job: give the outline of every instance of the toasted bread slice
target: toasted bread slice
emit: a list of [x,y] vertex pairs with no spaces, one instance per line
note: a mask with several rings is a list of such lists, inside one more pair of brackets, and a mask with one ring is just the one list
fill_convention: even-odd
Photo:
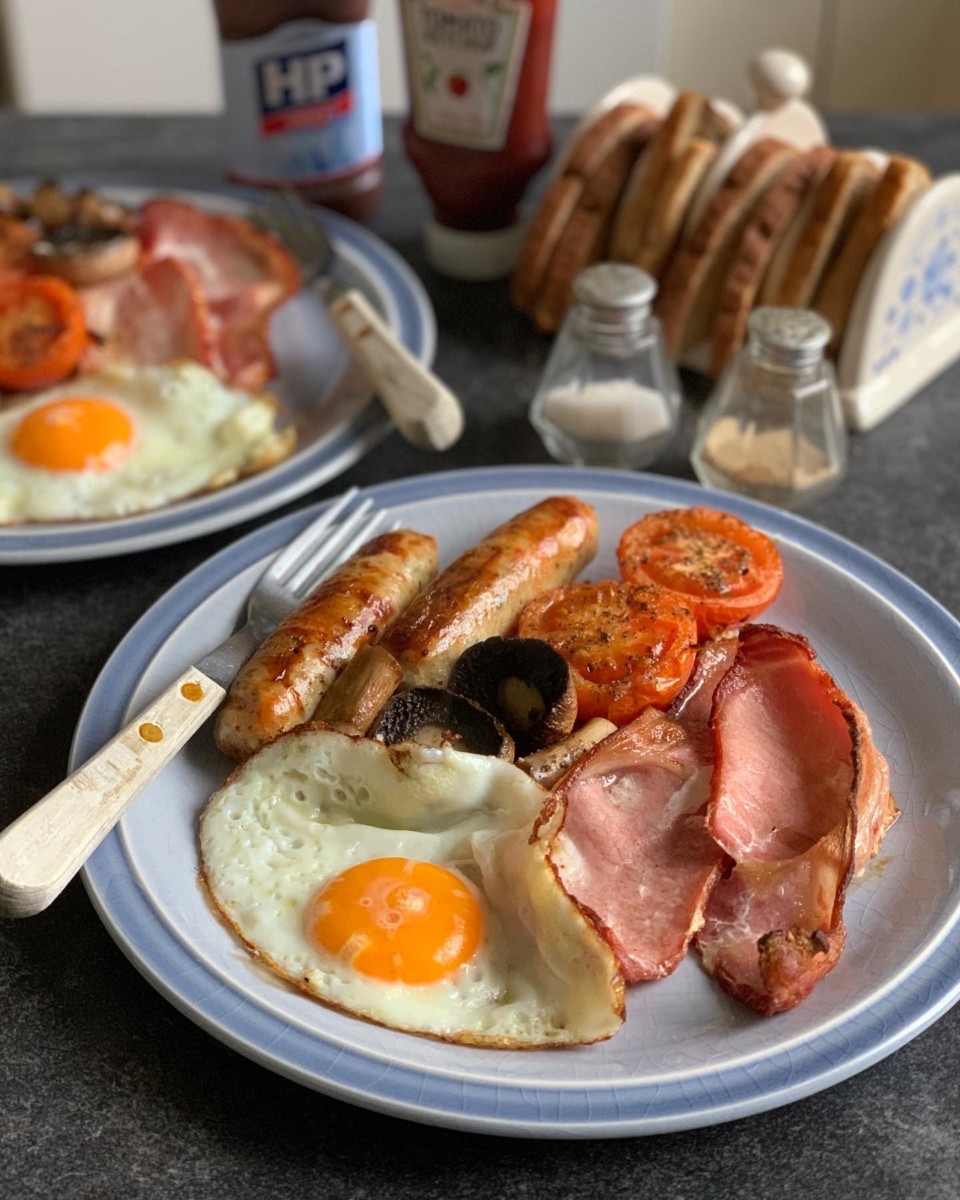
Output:
[[511,281],[511,300],[520,311],[529,312],[540,289],[549,263],[558,242],[580,198],[583,188],[583,180],[580,176],[564,174],[553,180],[536,211],[525,236],[524,242],[514,268]]
[[867,155],[856,151],[837,151],[833,162],[811,190],[797,214],[796,220],[776,251],[761,287],[759,303],[778,306],[804,308],[809,306],[836,248],[841,245],[864,200],[879,178],[880,171]]
[[603,112],[579,135],[568,149],[563,174],[576,174],[587,180],[599,169],[617,145],[627,140],[637,142],[639,138],[646,142],[659,126],[660,120],[653,111],[645,105],[633,102],[623,102]]
[[745,227],[722,284],[713,328],[709,373],[717,378],[744,341],[749,314],[754,306],[765,271],[778,242],[793,221],[805,196],[833,161],[836,152],[829,147],[819,146],[801,154],[782,171],[757,204]]
[[659,124],[659,120],[646,105],[625,102],[606,111],[580,133],[568,149],[563,173],[553,180],[536,211],[528,230],[512,276],[511,297],[515,306],[522,311],[530,310],[543,283],[549,263],[561,236],[588,183],[621,144],[628,145],[632,154],[631,165]]
[[614,205],[635,163],[639,147],[636,142],[629,139],[612,149],[603,163],[584,184],[583,191],[556,245],[532,310],[532,316],[538,327],[548,332],[556,330],[573,300],[573,281],[583,268],[604,256],[607,249]]
[[717,144],[706,138],[694,137],[677,157],[669,163],[663,175],[660,187],[642,230],[640,246],[634,260],[636,265],[659,278],[678,240],[689,204],[717,152]]
[[691,234],[678,248],[664,275],[656,303],[656,310],[661,320],[668,348],[675,359],[710,336],[716,312],[719,290],[747,222],[758,200],[783,170],[799,156],[796,150],[775,139],[761,139],[750,146],[734,165]]
[[610,241],[610,258],[633,262],[638,254],[645,225],[656,196],[660,193],[664,174],[670,163],[684,151],[702,124],[707,104],[705,96],[692,91],[681,91],[676,97],[670,111],[664,119],[642,157],[637,163],[621,196],[614,219]]
[[609,235],[610,217],[599,210],[577,207],[573,213],[553,254],[548,272],[531,313],[536,326],[545,332],[556,332],[573,300],[573,283],[580,271],[592,263],[601,260]]
[[830,352],[835,355],[840,347],[859,284],[869,260],[884,236],[900,219],[914,200],[930,185],[930,173],[922,163],[906,157],[893,156],[875,187],[864,202],[846,238],[828,269],[813,301],[813,306],[830,324],[833,331]]

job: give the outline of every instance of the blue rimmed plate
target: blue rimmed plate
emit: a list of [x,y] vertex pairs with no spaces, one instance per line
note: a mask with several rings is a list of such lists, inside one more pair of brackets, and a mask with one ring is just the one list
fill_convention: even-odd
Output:
[[[343,472],[368,452],[393,426],[336,333],[320,296],[306,288],[273,316],[269,333],[279,375],[270,385],[299,431],[295,452],[279,465],[217,491],[187,499],[157,510],[118,519],[0,527],[0,564],[70,561],[111,556],[177,542],[235,525],[298,498]],[[338,254],[338,279],[364,292],[407,348],[424,363],[431,364],[437,339],[433,309],[421,283],[400,256],[372,233],[348,219],[325,211],[323,217]],[[154,195],[176,195],[209,210],[244,214],[263,194],[238,187],[214,192],[186,192],[181,189],[103,186],[97,189],[133,206]]]
[[[446,561],[507,517],[549,494],[572,491],[597,507],[602,529],[601,549],[587,575],[615,574],[614,553],[620,530],[646,512],[668,506],[707,502],[734,511],[778,539],[787,581],[768,619],[808,635],[826,667],[870,716],[879,748],[888,756],[901,815],[875,861],[847,895],[848,946],[835,970],[794,1011],[766,1020],[733,1003],[705,976],[692,954],[670,978],[630,989],[625,1027],[606,1044],[564,1051],[498,1052],[447,1045],[386,1030],[332,1011],[287,988],[260,969],[212,914],[198,883],[195,832],[199,810],[230,768],[203,730],[131,809],[85,868],[87,890],[108,929],[134,964],[172,1003],[218,1038],[272,1070],[336,1097],[398,1116],[473,1131],[532,1137],[614,1137],[699,1127],[770,1109],[828,1087],[891,1053],[946,1011],[960,996],[960,803],[953,748],[960,705],[960,625],[928,595],[871,555],[799,518],[685,483],[644,475],[548,466],[442,473],[384,485],[369,491],[401,523],[436,535]],[[142,618],[114,653],[92,691],[76,732],[71,766],[83,761],[156,692],[232,628],[263,560],[288,540],[312,514],[304,510],[258,530],[218,554],[179,583]]]

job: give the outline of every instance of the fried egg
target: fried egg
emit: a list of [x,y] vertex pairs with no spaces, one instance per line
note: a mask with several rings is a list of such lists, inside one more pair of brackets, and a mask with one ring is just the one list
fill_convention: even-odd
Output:
[[276,401],[268,394],[255,395],[227,386],[201,365],[187,361],[153,367],[114,366],[38,394],[0,411],[0,523],[110,518],[153,509],[189,495],[219,487],[280,460],[292,449],[293,431],[276,429]]
[[611,1036],[623,1021],[623,981],[611,949],[559,884],[543,852],[550,829],[531,841],[531,831],[548,793],[512,763],[444,748],[392,746],[313,728],[282,735],[238,768],[209,802],[199,822],[203,879],[219,910],[256,957],[289,982],[335,1008],[399,1030],[477,1046],[521,1048],[594,1042]]

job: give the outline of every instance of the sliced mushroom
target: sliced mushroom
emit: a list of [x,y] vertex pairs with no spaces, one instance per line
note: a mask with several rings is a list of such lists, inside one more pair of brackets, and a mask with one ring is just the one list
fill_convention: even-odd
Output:
[[553,788],[582,755],[618,728],[614,723],[599,717],[589,721],[578,730],[560,741],[529,755],[517,759],[517,765],[530,774],[532,778],[546,787]]
[[0,182],[0,214],[18,219],[22,219],[29,216],[29,205],[11,184]]
[[56,275],[79,287],[90,286],[104,282],[132,270],[138,261],[140,250],[139,240],[135,235],[104,226],[76,225],[71,223],[58,226],[44,234],[33,246],[33,254],[39,265],[45,272]]
[[311,721],[353,736],[364,736],[400,682],[403,672],[399,662],[382,647],[374,645],[362,646],[322,696]]
[[456,750],[498,757],[512,762],[514,755],[514,743],[508,732],[495,717],[468,699],[445,689],[421,687],[398,694],[384,708],[369,735],[389,745],[412,741],[422,745],[434,747],[448,746]]
[[576,691],[568,663],[555,649],[539,639],[492,637],[476,644],[463,653],[454,666],[448,685],[449,689],[475,702],[499,719],[514,739],[519,754],[526,754],[562,739],[573,729],[577,713]]
[[54,182],[48,181],[36,187],[29,202],[29,213],[46,229],[51,230],[70,223],[73,219],[74,202],[72,197],[66,193]]
[[133,215],[121,205],[91,190],[83,189],[77,193],[74,199],[70,224],[108,229],[118,232],[132,232],[135,225]]

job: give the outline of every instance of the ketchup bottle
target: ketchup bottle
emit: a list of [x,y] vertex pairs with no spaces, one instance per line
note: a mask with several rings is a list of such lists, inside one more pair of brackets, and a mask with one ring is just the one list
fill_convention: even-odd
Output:
[[525,233],[518,220],[518,206],[530,181],[548,159],[553,145],[546,105],[557,0],[401,0],[410,111],[403,130],[406,152],[421,177],[434,209],[424,234],[427,258],[442,273],[468,279],[493,279],[510,273]]
[[215,0],[226,107],[228,168],[231,179],[256,185],[296,187],[306,198],[361,220],[372,217],[381,202],[383,138],[376,33],[367,0]]

